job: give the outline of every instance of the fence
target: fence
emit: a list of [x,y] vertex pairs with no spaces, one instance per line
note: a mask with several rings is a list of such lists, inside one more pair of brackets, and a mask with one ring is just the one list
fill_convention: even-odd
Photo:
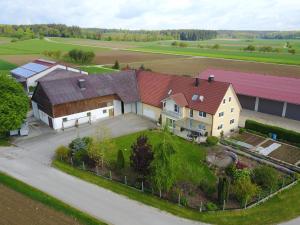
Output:
[[185,196],[180,193],[172,196],[162,195],[161,192],[157,192],[152,188],[148,182],[145,182],[133,176],[129,175],[124,175],[118,174],[110,170],[104,169],[100,169],[99,167],[91,168],[87,167],[84,162],[79,166],[74,166],[71,158],[70,164],[76,168],[82,170],[87,171],[105,179],[113,181],[126,186],[135,190],[138,191],[150,194],[178,205],[183,206],[189,209],[194,210],[201,212],[208,211],[238,210],[255,207],[255,206],[260,204],[284,190],[289,188],[296,184],[298,180],[294,177],[293,179],[283,179],[279,188],[265,192],[263,192],[249,203],[245,203],[244,207],[228,206],[228,202],[224,202],[224,204],[217,209],[209,210],[201,200],[200,205],[196,207],[192,207],[187,204]]

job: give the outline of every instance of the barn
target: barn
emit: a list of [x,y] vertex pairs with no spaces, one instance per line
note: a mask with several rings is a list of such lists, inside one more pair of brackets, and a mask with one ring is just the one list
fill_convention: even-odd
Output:
[[249,73],[233,71],[229,71],[214,69],[209,69],[200,74],[200,78],[206,79],[211,75],[215,75],[215,80],[232,83],[243,109],[245,109],[278,116],[286,118],[300,121],[300,79],[267,75],[253,73]]

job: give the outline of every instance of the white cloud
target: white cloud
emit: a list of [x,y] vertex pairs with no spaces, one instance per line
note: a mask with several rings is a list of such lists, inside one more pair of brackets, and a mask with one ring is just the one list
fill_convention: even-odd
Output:
[[299,0],[252,0],[248,1],[234,0],[151,0],[144,1],[138,0],[113,0],[109,1],[101,0],[87,0],[83,1],[69,0],[49,0],[45,1],[37,0],[0,0],[0,6],[2,9],[0,16],[0,23],[11,24],[52,23],[64,23],[68,25],[78,25],[84,27],[118,28],[133,29],[170,29],[183,28],[216,29],[270,30],[285,30],[300,29],[300,4]]

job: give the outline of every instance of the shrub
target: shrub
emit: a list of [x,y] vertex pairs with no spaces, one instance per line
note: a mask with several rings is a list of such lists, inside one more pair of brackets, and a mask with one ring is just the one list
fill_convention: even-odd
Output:
[[240,128],[239,130],[239,134],[243,134],[245,132],[245,128]]
[[86,150],[83,149],[78,151],[72,156],[74,156],[73,159],[73,163],[78,166],[79,165],[81,165],[83,161],[85,164],[89,164],[90,159]]
[[210,182],[206,179],[203,179],[200,184],[200,187],[203,192],[209,197],[211,197],[216,191],[216,184],[214,182]]
[[178,46],[178,42],[176,41],[174,41],[170,44],[173,46]]
[[77,138],[73,140],[69,145],[69,147],[72,153],[74,154],[79,151],[83,150],[87,150],[87,144],[86,139],[81,138]]
[[282,128],[274,126],[264,124],[254,121],[250,120],[246,120],[245,127],[247,129],[262,133],[263,134],[268,135],[269,133],[273,133],[277,134],[277,138],[283,140],[293,143],[297,143],[300,144],[300,133],[294,132],[296,131],[289,130]]
[[255,51],[255,46],[251,45],[249,45],[242,50],[246,51]]
[[125,160],[124,158],[123,151],[121,150],[119,150],[117,155],[117,159],[116,166],[118,170],[119,168],[119,170],[124,168],[125,164]]
[[259,193],[260,190],[258,186],[257,185],[252,183],[250,178],[241,178],[236,181],[235,181],[232,189],[235,196],[238,201],[240,202],[241,206],[244,206],[245,204],[250,202],[253,198],[255,196]]
[[233,176],[233,179],[236,180],[247,178],[247,179],[249,178],[250,180],[251,171],[248,169],[236,169]]
[[62,145],[60,146],[56,149],[55,154],[56,159],[63,160],[63,161],[67,161],[70,155],[70,149],[65,146]]
[[185,207],[189,206],[188,205],[188,201],[186,197],[185,196],[181,196],[180,201],[180,205],[181,205]]
[[120,66],[118,61],[117,59],[112,67],[112,69],[114,69],[119,70],[120,68]]
[[219,49],[220,47],[220,45],[218,44],[214,44],[212,47],[212,49]]
[[275,169],[268,166],[263,165],[263,166],[258,167],[253,170],[253,177],[252,175],[253,180],[255,183],[263,188],[267,189],[271,189],[276,187],[278,183],[279,175],[277,171]]
[[188,47],[188,44],[184,42],[180,42],[179,45],[179,47]]
[[217,137],[213,136],[208,136],[210,137],[207,137],[206,141],[207,145],[212,146],[214,146],[218,143],[219,139]]
[[218,208],[219,207],[215,204],[211,202],[208,202],[208,204],[207,202],[205,206],[208,211],[216,211]]
[[79,63],[91,63],[95,56],[94,52],[90,51],[86,51],[75,49],[74,49],[70,51],[69,50],[68,55],[72,61]]
[[237,169],[235,164],[233,163],[229,165],[225,170],[226,175],[232,178],[234,177],[234,173],[235,174]]
[[226,201],[227,201],[229,196],[229,180],[225,177],[221,178],[219,178],[218,189],[218,201],[221,206],[225,200]]
[[296,52],[296,50],[294,49],[288,49],[288,52],[294,55]]

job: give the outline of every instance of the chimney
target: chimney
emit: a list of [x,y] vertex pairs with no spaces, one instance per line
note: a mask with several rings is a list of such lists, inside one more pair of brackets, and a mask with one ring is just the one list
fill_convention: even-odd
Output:
[[195,78],[195,86],[198,87],[199,85],[199,78]]
[[209,75],[208,82],[210,82],[214,81],[215,76],[213,75]]
[[78,80],[78,86],[79,86],[81,90],[85,90],[86,88],[86,80],[82,78],[81,78],[79,79]]

